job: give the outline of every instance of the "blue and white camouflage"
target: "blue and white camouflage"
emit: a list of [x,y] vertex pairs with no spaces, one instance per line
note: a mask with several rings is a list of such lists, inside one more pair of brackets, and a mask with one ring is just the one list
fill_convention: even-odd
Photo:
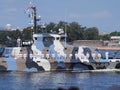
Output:
[[[105,69],[111,69],[120,68],[120,62],[119,64],[120,59],[110,59],[109,60],[107,52],[104,56],[106,56],[103,58],[101,53],[95,48],[94,47],[82,46],[75,46],[67,44],[64,42],[63,38],[65,38],[65,36],[63,35],[55,34],[51,34],[45,33],[47,34],[33,34],[33,40],[32,45],[30,41],[29,43],[30,45],[28,45],[25,47],[18,45],[18,47],[9,47],[1,48],[2,50],[2,54],[0,58],[0,71],[34,71],[32,72],[39,71],[49,71],[64,70],[68,71],[68,70],[72,71],[73,70],[86,70]],[[25,44],[24,42],[23,44]]]

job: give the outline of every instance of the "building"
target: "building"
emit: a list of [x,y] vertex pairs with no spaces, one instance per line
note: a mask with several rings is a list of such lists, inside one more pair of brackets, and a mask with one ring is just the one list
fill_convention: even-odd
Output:
[[109,39],[111,39],[111,42],[120,44],[120,36],[113,36]]

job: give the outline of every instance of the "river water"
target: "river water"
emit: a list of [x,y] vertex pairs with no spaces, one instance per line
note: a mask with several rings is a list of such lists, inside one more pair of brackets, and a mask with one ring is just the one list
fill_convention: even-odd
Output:
[[61,72],[37,72],[39,73],[33,72],[5,72],[0,73],[0,90],[40,90],[49,89],[47,90],[53,89],[57,89],[61,87],[62,88],[67,89],[71,87],[72,86],[78,87],[81,90],[120,90],[120,73],[118,72],[109,72],[89,73],[71,72],[65,72],[59,71]]

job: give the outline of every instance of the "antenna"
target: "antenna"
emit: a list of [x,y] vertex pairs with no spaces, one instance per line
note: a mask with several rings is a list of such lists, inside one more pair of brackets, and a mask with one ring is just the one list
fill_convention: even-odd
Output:
[[66,31],[66,22],[65,25],[65,46],[66,48],[66,43],[67,39],[66,41],[67,36]]
[[30,6],[32,4],[33,0],[30,0]]
[[29,4],[32,5],[32,4],[31,0]]

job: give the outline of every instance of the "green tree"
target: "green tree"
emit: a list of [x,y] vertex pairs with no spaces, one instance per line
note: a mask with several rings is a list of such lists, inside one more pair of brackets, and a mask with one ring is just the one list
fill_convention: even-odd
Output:
[[110,40],[110,34],[106,34],[99,37],[103,40]]
[[111,36],[120,36],[120,32],[114,31],[115,32],[111,32],[110,35]]
[[7,41],[6,35],[7,37],[7,32],[2,32],[1,30],[0,35],[0,44],[5,44],[6,39]]
[[55,32],[56,24],[52,22],[51,22],[47,25],[46,29],[48,33]]
[[24,28],[22,32],[22,40],[31,40],[32,38],[32,36],[33,30],[29,30],[29,26],[28,28]]
[[[64,30],[65,33],[65,29],[66,29],[68,29],[64,27],[67,27],[67,22],[61,21],[57,24],[57,25],[55,29],[58,34],[60,28]],[[68,30],[66,30],[66,31],[67,31]]]
[[84,32],[84,39],[89,40],[95,40],[99,39],[99,30],[95,27],[91,27],[93,28],[87,28]]
[[18,30],[11,31],[6,35],[8,36],[13,40],[17,40],[18,36],[20,38],[22,38],[22,32],[21,31],[17,29]]
[[78,40],[83,39],[83,36],[84,28],[80,26],[82,25],[79,25],[77,22],[74,22],[70,23],[68,28],[69,28],[67,32],[68,36],[68,41]]

